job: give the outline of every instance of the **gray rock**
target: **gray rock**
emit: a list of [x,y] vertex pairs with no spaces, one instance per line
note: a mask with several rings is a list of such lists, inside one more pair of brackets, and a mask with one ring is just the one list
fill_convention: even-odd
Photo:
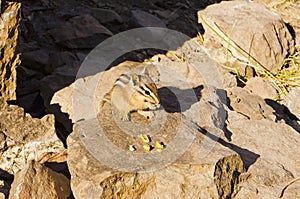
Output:
[[92,16],[96,18],[100,23],[116,22],[121,23],[123,22],[123,20],[120,15],[117,14],[114,10],[108,9],[96,8],[92,8],[91,11]]
[[1,7],[0,16],[0,76],[0,90],[1,96],[8,100],[16,100],[16,94],[15,92],[16,88],[16,69],[20,62],[19,54],[16,53],[16,49],[18,37],[18,29],[20,18],[20,12],[21,2],[7,2],[5,1]]
[[17,90],[18,97],[34,93],[39,91],[40,87],[40,81],[36,78],[33,77],[32,79],[25,81],[22,82],[22,86],[21,83],[18,87]]
[[76,76],[76,74],[67,74],[63,73],[65,74],[55,74],[49,75],[43,78],[40,83],[41,96],[42,96],[45,102],[45,106],[49,106],[49,103],[54,93],[59,90],[72,83],[74,80]]
[[19,198],[67,198],[71,195],[71,190],[69,185],[69,181],[64,175],[57,173],[35,161],[30,161],[22,170],[15,175],[14,180],[11,186],[9,197],[10,199]]
[[[243,67],[248,63],[252,64],[255,60],[261,64],[256,67],[263,67],[267,70],[276,73],[277,69],[280,69],[284,62],[284,60],[289,54],[293,54],[295,41],[293,39],[289,31],[280,16],[274,12],[269,10],[264,6],[259,4],[245,1],[224,1],[219,4],[212,5],[203,10],[198,12],[198,21],[203,24],[205,30],[204,39],[204,45],[209,51],[212,56],[222,64],[230,63],[232,67],[236,67],[236,62],[243,61],[244,63],[240,62],[239,67]],[[231,40],[230,44],[223,38],[230,38]],[[248,54],[250,54],[252,58],[249,58]]]
[[[40,108],[42,107],[38,105],[42,105],[43,104],[38,104],[38,102],[37,102],[39,98],[40,97],[39,92],[35,92],[30,94],[29,94],[18,98],[18,105],[23,107],[25,112],[32,112],[32,111],[35,107]],[[42,109],[41,111],[43,111]]]
[[[208,81],[211,77],[218,78],[214,64],[207,56],[201,48],[194,50],[194,44],[191,40],[173,54],[181,55],[182,51],[188,52],[189,56],[184,58],[189,61],[172,61],[169,56],[159,55],[152,58],[152,62],[146,63],[125,62],[104,72],[79,79],[70,86],[56,93],[52,100],[52,104],[58,103],[62,108],[62,112],[67,112],[75,123],[74,132],[67,138],[68,152],[68,165],[72,176],[71,185],[74,196],[79,198],[90,197],[116,197],[133,198],[137,197],[148,198],[163,198],[172,197],[189,198],[193,196],[199,198],[206,197],[217,198],[219,191],[230,196],[232,193],[232,189],[236,189],[241,181],[237,180],[239,176],[235,172],[245,173],[241,159],[234,151],[215,142],[220,137],[224,137],[222,130],[226,116],[226,110],[218,93],[218,89],[214,87],[217,83],[207,86],[203,86],[203,75]],[[109,91],[117,77],[122,73],[139,72],[146,66],[150,70],[150,74],[159,86],[163,109],[156,112],[156,117],[150,124],[133,112],[132,117],[134,123],[124,124],[115,119],[108,104],[101,109],[99,103],[105,93]],[[138,137],[132,134],[151,133],[152,142],[163,141],[167,147],[160,155],[156,153],[156,149],[148,153],[144,153],[143,144]],[[199,67],[209,66],[210,71],[202,73],[192,66],[197,63]],[[229,176],[228,180],[215,181],[215,174]],[[130,153],[128,149],[129,144],[133,144],[137,147],[138,153]],[[216,163],[221,168],[215,173]],[[193,141],[189,142],[193,135],[197,136]],[[204,128],[210,133],[206,137]],[[152,160],[152,155],[159,155]],[[96,128],[99,124],[102,131]],[[203,128],[202,134],[199,125]],[[216,184],[220,187],[218,191]],[[110,183],[111,179],[115,183]]]
[[21,65],[17,68],[17,71],[20,76],[19,79],[23,81],[30,80],[37,81],[42,77],[44,76],[43,71],[39,71],[30,69]]
[[287,94],[284,98],[284,103],[289,109],[291,113],[295,115],[299,120],[300,118],[300,97],[299,99],[300,94],[300,90],[296,88],[294,88],[288,93]]
[[18,51],[23,53],[33,51],[40,49],[40,46],[37,41],[30,41],[32,42],[25,43],[23,42],[21,43],[19,48]]
[[49,63],[49,51],[45,49],[39,49],[39,50],[27,52],[22,54],[22,65],[28,68],[36,70],[41,70],[42,72]]
[[274,110],[266,103],[264,99],[257,95],[249,93],[248,91],[243,89],[239,87],[235,87],[227,90],[228,97],[230,101],[230,105],[233,109],[233,110],[246,116],[250,119],[257,120],[259,120],[265,118],[275,121],[275,116],[273,113]]
[[[299,163],[299,159],[292,158],[298,156],[300,152],[297,148],[300,137],[300,134],[291,127],[283,123],[276,123],[272,121],[264,119],[260,120],[250,120],[231,110],[228,115],[228,128],[232,133],[232,143],[242,148],[245,148],[249,151],[259,154],[260,157],[248,168],[248,172],[252,175],[249,179],[240,184],[240,190],[236,197],[237,198],[278,198],[281,194],[285,186],[287,186],[299,177],[300,170]],[[295,190],[290,190],[291,198],[295,198],[300,193]],[[250,155],[244,161],[252,160]]]
[[52,62],[51,60],[52,66],[48,68],[50,69],[48,70],[53,70],[51,74],[41,79],[40,84],[41,96],[42,96],[44,100],[44,104],[47,109],[49,109],[50,103],[50,101],[55,92],[56,92],[72,83],[75,79],[79,68],[82,62],[82,60],[86,57],[82,54],[78,53],[75,56],[73,53],[65,51],[66,52],[57,52],[59,53],[53,55]]
[[[232,84],[227,85],[228,95],[232,111],[227,108],[227,97],[225,91],[217,86],[226,79],[216,68],[213,61],[199,48],[191,40],[175,51],[170,51],[165,55],[157,55],[153,57],[147,63],[124,62],[103,72],[88,76],[82,77],[69,86],[55,93],[51,103],[60,105],[62,112],[68,113],[75,124],[71,135],[67,138],[68,152],[68,164],[72,178],[71,185],[73,193],[76,198],[92,197],[157,198],[190,198],[194,196],[198,198],[260,198],[264,197],[273,198],[279,196],[284,186],[298,177],[300,170],[298,159],[292,158],[298,155],[297,144],[300,140],[300,135],[293,127],[284,122],[275,120],[274,109],[270,107],[262,97],[252,94],[245,89],[236,87]],[[149,122],[132,112],[132,122],[123,122],[118,120],[108,103],[101,108],[99,104],[104,94],[108,92],[120,74],[134,72],[139,73],[146,66],[151,70],[150,75],[157,83],[163,109],[157,110],[154,119]],[[141,133],[149,134],[152,140],[150,144],[154,146],[154,142],[161,141],[166,144],[166,148],[160,153],[155,149],[146,153],[138,136]],[[132,144],[136,146],[136,152],[130,152],[128,147]],[[193,65],[200,67],[200,71]],[[292,191],[291,195],[297,195]],[[191,137],[192,142],[188,142]]]
[[132,14],[132,18],[131,16],[130,23],[135,27],[159,27],[166,28],[166,26],[164,22],[157,17],[147,12],[140,10],[135,10],[131,12]]
[[63,25],[62,27],[53,29],[49,31],[50,34],[54,39],[56,43],[62,46],[73,49],[81,49],[92,48],[99,44],[103,40],[112,35],[112,34],[107,28],[103,26],[93,17],[90,15],[86,14],[78,16],[72,18]]
[[46,70],[47,73],[52,73],[56,68],[61,67],[73,67],[75,62],[78,61],[78,57],[71,52],[67,51],[63,51],[61,52],[57,52],[51,55],[50,58],[50,64],[46,66],[45,70]]
[[258,95],[263,98],[274,99],[276,96],[277,98],[278,93],[273,84],[265,78],[259,77],[253,77],[248,80],[245,87],[244,88],[248,90],[250,92],[254,94]]
[[254,0],[254,2],[260,3],[265,5],[269,8],[276,11],[278,14],[279,12],[285,22],[291,26],[295,33],[296,45],[296,46],[300,46],[300,25],[298,19],[300,7],[300,5],[298,1],[286,2],[283,3],[279,1],[263,0]]
[[[72,124],[70,123],[69,116],[66,114],[62,114],[59,106],[51,105],[50,104],[51,99],[55,93],[72,83],[75,79],[77,70],[73,68],[69,69],[70,68],[60,67],[62,68],[57,68],[53,75],[49,75],[42,79],[40,85],[40,94],[42,97],[44,101],[44,105],[46,108],[46,112],[56,115],[55,116],[56,121],[60,122],[68,132],[71,132],[72,128]],[[68,100],[70,103],[71,97],[69,95]],[[61,135],[64,137],[67,135]],[[68,72],[69,70],[69,73],[65,73]]]
[[154,13],[155,13],[159,16],[167,20],[167,21],[171,21],[176,20],[179,16],[180,18],[179,14],[173,12],[169,10],[155,10]]

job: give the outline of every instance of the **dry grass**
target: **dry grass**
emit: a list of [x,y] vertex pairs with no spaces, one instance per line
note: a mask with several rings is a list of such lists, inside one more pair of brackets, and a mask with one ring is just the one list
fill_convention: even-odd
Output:
[[285,65],[282,70],[278,71],[275,77],[280,83],[281,84],[288,90],[291,88],[298,87],[300,87],[300,48],[298,48],[295,54],[287,58],[285,62]]
[[[222,32],[215,24],[210,24],[206,21],[200,16],[197,17],[201,17],[202,22],[206,24],[206,26],[210,28],[215,34],[228,44],[227,52],[230,52],[230,48],[235,50],[240,56],[244,57],[244,60],[247,60],[247,64],[242,62],[238,64],[244,64],[248,67],[252,67],[258,75],[265,78],[272,83],[278,92],[278,96],[273,98],[276,99],[283,95],[285,95],[291,88],[300,87],[300,51],[299,47],[296,51],[296,53],[290,56],[285,60],[284,64],[279,71],[275,75],[265,69],[265,67],[260,64],[253,59],[251,57],[244,49],[242,49],[229,38],[231,37]],[[247,84],[247,77],[241,76],[238,72],[238,66],[234,69],[229,66],[223,66],[226,68],[232,70],[236,75],[238,79],[245,84]],[[299,0],[285,0],[283,1],[277,1],[277,4],[274,4],[274,6],[279,6],[283,4],[286,6],[291,6]],[[198,34],[198,39],[200,44],[203,43],[202,39]]]

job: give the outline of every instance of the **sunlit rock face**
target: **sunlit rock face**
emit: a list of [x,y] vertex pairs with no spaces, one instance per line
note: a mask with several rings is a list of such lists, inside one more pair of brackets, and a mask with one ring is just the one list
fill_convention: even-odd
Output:
[[18,36],[18,32],[20,17],[20,7],[21,3],[13,2],[0,1],[0,7],[1,11],[0,18],[0,92],[3,97],[7,100],[14,100],[16,97],[15,91],[16,89],[16,68],[20,63],[19,54],[16,53],[16,49]]

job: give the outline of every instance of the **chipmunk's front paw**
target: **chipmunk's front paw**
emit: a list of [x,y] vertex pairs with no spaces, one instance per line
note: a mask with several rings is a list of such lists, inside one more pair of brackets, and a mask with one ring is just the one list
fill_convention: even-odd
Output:
[[129,113],[125,112],[121,113],[121,120],[124,121],[130,121],[130,117]]
[[141,115],[148,119],[150,119],[154,118],[155,114],[153,111],[144,111],[138,110],[137,112]]

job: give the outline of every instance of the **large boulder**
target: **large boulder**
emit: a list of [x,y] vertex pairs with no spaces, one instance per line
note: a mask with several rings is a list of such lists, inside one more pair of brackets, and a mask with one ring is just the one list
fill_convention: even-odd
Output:
[[[67,138],[68,152],[68,164],[71,175],[71,186],[73,193],[76,198],[102,197],[107,198],[122,197],[129,198],[168,198],[173,197],[190,198],[194,195],[198,198],[260,198],[264,196],[268,198],[278,198],[282,193],[297,197],[297,192],[293,187],[289,187],[288,192],[282,192],[283,188],[298,179],[300,174],[299,160],[292,157],[300,155],[297,147],[300,140],[300,136],[296,129],[289,123],[278,119],[273,106],[260,96],[233,85],[227,85],[228,99],[226,93],[218,83],[227,78],[219,74],[215,65],[203,50],[190,41],[175,51],[170,51],[165,55],[157,55],[145,63],[125,62],[106,71],[83,77],[77,80],[72,84],[56,93],[52,99],[52,103],[61,105],[62,112],[67,112],[74,123],[73,133]],[[155,77],[163,109],[157,110],[153,120],[147,121],[136,113],[132,113],[132,122],[122,122],[114,114],[109,103],[100,108],[100,102],[104,94],[109,91],[117,77],[123,73],[140,72],[145,66],[150,69],[150,76]],[[150,145],[154,147],[150,152],[143,149],[144,143],[138,138],[140,133],[150,135],[151,139]],[[155,141],[162,141],[167,147],[161,152],[157,151]],[[135,145],[136,151],[130,151],[129,145]],[[188,56],[181,57],[183,51]],[[202,68],[199,72],[196,67]]]
[[[293,157],[300,156],[300,152],[297,148],[300,140],[300,134],[291,126],[282,122],[275,122],[267,119],[255,120],[250,120],[246,117],[231,110],[228,115],[228,128],[232,133],[232,144],[236,145],[239,149],[243,148],[249,150],[243,152],[245,156],[250,161],[252,156],[246,155],[249,151],[256,154],[259,154],[259,158],[254,161],[249,166],[248,171],[251,175],[247,180],[240,184],[241,189],[240,190],[236,197],[239,198],[279,198],[280,196],[283,198],[298,198],[300,192],[295,189],[300,174],[299,159]],[[289,191],[284,190],[289,187]]]
[[287,56],[294,53],[294,48],[295,42],[291,34],[279,14],[271,11],[261,4],[245,1],[223,1],[223,2],[209,6],[205,9],[198,12],[198,22],[202,24],[205,30],[204,37],[204,45],[215,59],[222,64],[229,65],[234,68],[239,67],[239,71],[241,75],[245,75],[245,65],[254,66],[257,72],[263,70],[275,73],[281,68]]
[[[145,63],[125,62],[104,72],[97,73],[77,80],[70,86],[57,92],[52,99],[53,104],[57,103],[62,107],[62,111],[68,113],[75,124],[74,131],[67,139],[68,151],[68,164],[72,178],[71,185],[74,196],[79,198],[88,197],[123,197],[130,198],[139,196],[148,197],[163,197],[174,196],[189,197],[193,195],[204,197],[208,193],[213,198],[217,198],[219,191],[227,195],[231,195],[231,190],[238,186],[239,181],[234,173],[245,173],[242,160],[235,152],[219,146],[210,156],[206,156],[211,146],[215,145],[215,138],[220,137],[226,139],[222,130],[226,116],[226,111],[221,102],[226,98],[225,92],[220,91],[213,85],[207,85],[203,83],[213,77],[217,79],[217,68],[202,48],[193,40],[187,42],[183,47],[167,56],[158,55],[152,58],[150,62]],[[132,122],[122,122],[115,118],[109,104],[105,104],[103,108],[100,108],[100,102],[104,94],[109,91],[115,80],[123,73],[141,73],[146,66],[153,80],[157,83],[163,109],[157,111],[154,119],[150,123],[136,113],[132,113]],[[150,134],[152,140],[150,144],[154,147],[156,141],[162,142],[167,146],[161,153],[154,149],[148,153],[137,135],[141,133]],[[220,169],[217,175],[227,171],[227,176],[231,176],[228,181],[216,182],[218,184],[227,184],[216,188],[215,183],[215,166],[223,157],[228,157],[225,162],[227,169]],[[189,62],[184,62],[178,57],[174,59],[175,55],[181,55],[183,51],[190,53]],[[205,135],[205,130],[200,133],[201,128],[212,131],[212,139]],[[135,145],[137,152],[130,152],[128,148],[131,144]],[[173,184],[169,186],[163,185],[172,179]],[[204,69],[212,70],[215,73],[210,73]],[[235,166],[234,162],[240,162],[239,166]],[[98,124],[103,129],[98,131]],[[203,68],[203,73],[198,68]],[[178,182],[184,186],[178,186]],[[92,196],[90,190],[94,190]],[[115,181],[112,185],[111,180]]]

